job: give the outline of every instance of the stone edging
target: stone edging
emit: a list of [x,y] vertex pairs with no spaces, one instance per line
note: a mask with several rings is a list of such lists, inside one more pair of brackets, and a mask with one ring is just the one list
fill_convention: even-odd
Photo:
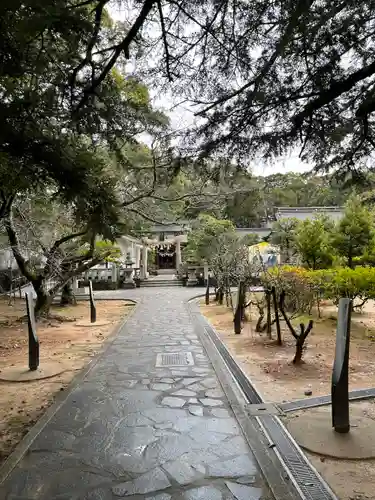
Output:
[[[290,412],[307,409],[330,405],[331,403],[331,395],[325,395],[321,396],[311,397],[303,399],[285,402],[286,403],[278,403],[277,406],[284,412]],[[349,392],[349,401],[361,401],[375,398],[375,388],[371,388],[367,389],[363,389],[355,390]]]
[[[113,342],[121,330],[136,311],[138,303],[132,299],[120,298],[115,298],[121,301],[133,302],[135,306],[120,324],[115,325],[111,332],[101,345],[100,349],[94,357],[85,365],[81,371],[75,375],[65,390],[57,394],[53,403],[45,412],[36,423],[28,432],[18,444],[5,461],[0,468],[0,485],[3,483],[27,452],[34,441],[68,398],[74,390],[79,384],[95,366]],[[115,299],[96,299],[97,300],[115,300]]]

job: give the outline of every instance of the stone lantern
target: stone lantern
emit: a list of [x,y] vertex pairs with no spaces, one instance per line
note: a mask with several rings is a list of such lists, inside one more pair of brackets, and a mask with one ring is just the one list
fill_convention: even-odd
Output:
[[134,261],[131,259],[130,252],[127,252],[125,262],[124,275],[124,279],[123,288],[129,289],[134,287],[135,289],[136,285],[133,278],[133,269]]

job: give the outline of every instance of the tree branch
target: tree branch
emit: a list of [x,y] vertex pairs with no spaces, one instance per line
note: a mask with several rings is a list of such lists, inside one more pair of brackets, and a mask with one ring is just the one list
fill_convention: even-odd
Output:
[[[77,237],[84,236],[88,231],[82,231],[80,232],[71,234],[63,237],[58,240],[56,240],[47,254],[47,260],[43,270],[43,276],[44,278],[48,277],[53,269],[54,265],[54,260],[57,251],[61,245]],[[91,252],[87,258],[89,258],[93,253],[93,249],[92,252],[90,247]],[[62,258],[61,266],[64,262],[64,258]]]
[[14,195],[10,196],[6,196],[4,192],[0,189],[0,196],[2,201],[0,207],[0,220],[4,218],[10,211],[15,197]]
[[326,90],[322,92],[318,98],[311,101],[305,105],[304,109],[293,118],[294,126],[291,135],[296,132],[306,118],[344,93],[350,90],[354,85],[375,73],[375,61],[368,65],[353,73],[344,79],[334,81]]
[[92,35],[87,47],[86,55],[79,65],[74,69],[71,78],[71,86],[73,87],[76,81],[77,76],[78,72],[84,68],[86,64],[91,63],[92,59],[92,51],[97,39],[100,30],[103,11],[105,6],[108,2],[108,0],[100,0],[98,4],[95,9],[95,19],[93,31]]
[[75,233],[70,234],[63,237],[58,240],[57,239],[50,249],[49,253],[52,253],[56,251],[58,247],[59,247],[66,242],[78,237],[83,236],[86,234],[87,234],[87,230],[83,231],[82,231]]
[[75,269],[71,271],[63,276],[60,282],[53,287],[48,292],[51,297],[55,296],[64,285],[71,279],[76,276],[80,274],[100,263],[108,257],[112,253],[109,251],[104,254],[100,256],[93,258],[88,262],[79,266]]
[[129,208],[128,210],[139,215],[145,219],[156,224],[166,226],[170,224],[171,223],[165,223],[161,221],[156,220],[140,211],[141,210],[133,209]]
[[292,33],[301,15],[310,8],[314,0],[299,0],[295,9],[284,32],[276,45],[275,49],[271,56],[261,69],[258,75],[254,78],[235,91],[220,98],[204,109],[194,114],[197,116],[203,115],[218,105],[232,99],[252,86],[252,85],[257,86],[263,77],[268,73],[284,49],[289,40]]
[[294,328],[287,315],[285,311],[285,291],[282,291],[280,295],[279,304],[279,308],[282,315],[285,321],[293,336],[297,341],[299,337]]
[[18,236],[13,224],[12,205],[14,198],[7,203],[7,210],[4,219],[4,224],[8,237],[14,257],[21,272],[28,280],[32,282],[36,280],[36,276],[33,274],[29,268],[28,263],[24,256],[22,254],[20,247]]
[[155,5],[156,0],[145,0],[138,16],[123,41],[114,48],[114,53],[98,77],[92,80],[90,87],[86,89],[82,98],[77,107],[77,111],[87,102],[89,95],[94,93],[97,88],[105,79],[115,64],[121,53],[124,52],[126,59],[130,59],[129,46],[138,34],[146,19]]
[[170,57],[168,44],[165,26],[165,23],[160,0],[157,0],[157,5],[160,18],[160,22],[161,26],[163,43],[164,45],[166,64],[166,69],[168,80],[173,83],[173,80],[170,67]]

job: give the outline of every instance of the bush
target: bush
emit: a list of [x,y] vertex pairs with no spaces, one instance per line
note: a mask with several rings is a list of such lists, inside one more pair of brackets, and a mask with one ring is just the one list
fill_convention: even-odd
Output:
[[310,282],[314,284],[320,291],[322,297],[333,301],[335,305],[338,305],[339,299],[343,297],[352,299],[354,303],[354,307],[361,308],[369,300],[375,298],[375,268],[359,266],[353,269],[348,267],[344,267],[326,270],[312,271],[308,272]]
[[289,312],[301,314],[306,313],[310,314],[313,306],[316,293],[315,283],[310,278],[310,272],[306,269],[301,267],[285,265],[285,266],[271,268],[263,274],[261,278],[263,287],[268,288],[275,287],[278,299],[283,291],[286,293],[285,301],[285,307]]

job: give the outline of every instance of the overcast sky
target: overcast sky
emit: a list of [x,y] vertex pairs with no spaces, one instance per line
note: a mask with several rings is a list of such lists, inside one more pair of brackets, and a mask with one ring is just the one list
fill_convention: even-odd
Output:
[[[182,130],[193,124],[195,119],[194,114],[192,110],[187,103],[180,105],[178,103],[179,101],[170,95],[156,95],[151,91],[151,98],[154,106],[164,111],[170,118],[173,129],[178,130]],[[298,172],[303,172],[311,170],[311,166],[301,161],[298,157],[298,152],[279,159],[271,164],[265,164],[261,159],[257,160],[252,163],[252,172],[256,175],[269,175],[273,173]],[[110,9],[110,13],[113,19],[120,21],[125,21],[125,11],[119,5],[114,4],[114,7]]]

